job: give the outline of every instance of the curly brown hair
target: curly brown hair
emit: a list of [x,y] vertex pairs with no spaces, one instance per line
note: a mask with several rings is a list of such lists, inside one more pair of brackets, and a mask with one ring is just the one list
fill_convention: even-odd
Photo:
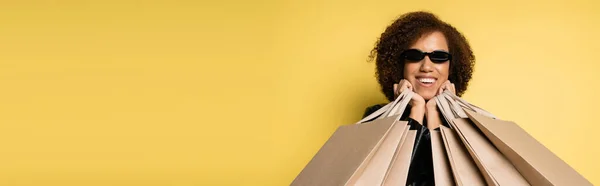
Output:
[[437,31],[441,32],[446,38],[449,46],[449,53],[453,56],[450,62],[449,75],[448,80],[455,84],[456,93],[459,97],[465,92],[472,75],[475,62],[475,57],[467,40],[458,30],[449,24],[441,20],[435,15],[431,13],[422,11],[416,11],[403,14],[390,25],[385,30],[377,41],[374,49],[371,51],[370,60],[376,59],[376,75],[382,91],[390,102],[394,99],[393,84],[397,83],[404,78],[404,62],[399,57],[402,52],[406,50],[422,36],[429,33]]

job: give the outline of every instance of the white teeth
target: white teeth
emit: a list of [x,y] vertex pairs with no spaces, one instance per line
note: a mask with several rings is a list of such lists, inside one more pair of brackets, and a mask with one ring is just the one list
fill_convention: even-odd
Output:
[[418,80],[423,83],[431,83],[435,82],[435,79],[431,78],[419,78]]

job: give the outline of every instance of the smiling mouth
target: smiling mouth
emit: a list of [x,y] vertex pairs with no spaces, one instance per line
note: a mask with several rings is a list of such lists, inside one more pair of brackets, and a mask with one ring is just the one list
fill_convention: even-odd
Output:
[[436,81],[436,79],[434,78],[417,78],[418,81],[422,84],[427,85],[431,85],[435,83]]

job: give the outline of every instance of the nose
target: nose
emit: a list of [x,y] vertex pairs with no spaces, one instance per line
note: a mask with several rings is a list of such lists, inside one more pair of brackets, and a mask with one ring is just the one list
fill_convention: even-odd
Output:
[[433,68],[434,63],[430,60],[429,56],[425,56],[425,57],[421,62],[420,71],[423,72],[432,72],[434,67]]

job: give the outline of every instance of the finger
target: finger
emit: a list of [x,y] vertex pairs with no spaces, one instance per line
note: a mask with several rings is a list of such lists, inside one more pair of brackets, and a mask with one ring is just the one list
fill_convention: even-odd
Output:
[[448,85],[450,84],[448,82],[450,81],[446,81],[442,87],[442,91],[441,89],[442,93],[450,88],[449,87]]
[[401,92],[408,88],[409,84],[407,80],[403,79],[402,81],[401,79],[400,88],[400,92]]
[[451,83],[451,90],[453,94],[456,94],[456,91],[455,84]]
[[398,94],[397,93],[397,84],[393,84],[393,92],[395,98]]
[[444,92],[443,91],[447,88],[447,85],[448,81],[446,81],[446,83],[445,81],[439,89],[437,94],[440,95]]
[[441,86],[439,90],[438,95],[439,95],[443,94],[444,90],[448,89],[447,88],[447,84],[445,84]]

